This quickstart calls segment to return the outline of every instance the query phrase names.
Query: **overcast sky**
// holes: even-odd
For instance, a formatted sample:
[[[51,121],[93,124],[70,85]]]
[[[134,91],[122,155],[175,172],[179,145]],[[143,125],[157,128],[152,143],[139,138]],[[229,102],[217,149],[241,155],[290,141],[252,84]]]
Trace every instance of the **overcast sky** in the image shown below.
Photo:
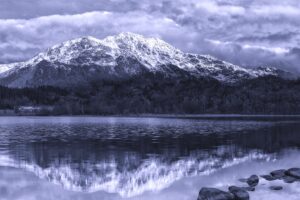
[[[148,36],[159,37],[185,52],[209,54],[242,66],[248,66],[271,65],[294,71],[300,72],[300,0],[294,0],[159,0],[0,0],[0,63],[6,63],[25,60],[53,45],[60,42],[78,37],[89,35],[99,38],[123,32],[134,32]]]

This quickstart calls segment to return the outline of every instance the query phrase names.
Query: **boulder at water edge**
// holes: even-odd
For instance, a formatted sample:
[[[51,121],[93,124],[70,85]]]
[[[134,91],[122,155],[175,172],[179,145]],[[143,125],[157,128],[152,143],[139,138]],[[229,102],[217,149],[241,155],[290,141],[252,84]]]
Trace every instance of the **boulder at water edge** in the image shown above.
[[[234,195],[228,192],[223,191],[218,189],[212,188],[202,188],[199,193],[198,200],[235,200],[235,199]]]
[[[242,188],[234,186],[231,186],[228,188],[231,193],[235,196],[235,200],[248,200],[250,199],[249,194],[247,191]]]
[[[259,177],[257,175],[253,175],[251,176],[247,179],[247,183],[250,187],[254,187],[258,185],[259,181]]]
[[[292,168],[288,170],[284,173],[287,175],[293,177],[297,179],[300,179],[300,168]]]
[[[270,174],[276,179],[282,179],[286,174],[285,175],[286,171],[287,170],[281,169],[280,170],[276,170],[271,172]]]

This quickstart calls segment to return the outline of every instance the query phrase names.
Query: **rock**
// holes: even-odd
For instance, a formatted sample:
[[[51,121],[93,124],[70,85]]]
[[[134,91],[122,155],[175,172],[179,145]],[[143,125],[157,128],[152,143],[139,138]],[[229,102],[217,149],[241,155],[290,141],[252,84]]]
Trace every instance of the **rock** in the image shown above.
[[[249,200],[250,198],[248,192],[242,188],[234,186],[231,186],[228,188],[230,192],[234,195],[235,199],[236,200]]]
[[[270,174],[276,179],[281,179],[285,176],[286,170],[282,169],[280,170],[276,170],[271,172]]]
[[[268,181],[273,181],[277,179],[271,175],[261,175],[261,177]]]
[[[254,187],[258,185],[259,181],[259,177],[257,175],[253,175],[251,176],[247,179],[247,183],[250,187]]]
[[[221,190],[213,188],[205,188],[205,187],[201,189],[199,193],[198,200],[235,200],[235,199],[234,195],[228,192],[225,192]]]
[[[282,178],[285,183],[295,183],[293,182],[300,180],[296,178],[288,175],[287,175]]]
[[[272,190],[277,190],[275,191],[281,190],[284,188],[281,186],[270,186],[271,191]]]
[[[284,173],[287,175],[293,177],[297,179],[300,179],[300,168],[292,168],[288,170]]]

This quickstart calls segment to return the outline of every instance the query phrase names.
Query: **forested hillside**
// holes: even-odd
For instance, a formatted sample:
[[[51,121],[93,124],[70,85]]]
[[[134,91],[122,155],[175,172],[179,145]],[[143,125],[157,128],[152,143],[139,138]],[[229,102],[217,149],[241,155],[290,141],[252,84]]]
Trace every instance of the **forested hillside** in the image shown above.
[[[61,115],[63,114],[74,115],[82,115],[135,114],[153,113],[154,114],[203,114],[201,113],[220,114],[300,114],[300,80],[286,80],[276,77],[264,77],[245,81],[232,85],[224,84],[216,80],[207,78],[200,79],[188,78],[181,78],[175,79],[157,75],[147,75],[149,76],[137,77],[125,80],[113,81],[105,80],[91,82],[88,86],[72,88],[39,87],[35,88],[16,89],[0,87],[0,109],[15,109],[21,106],[31,106],[50,105],[54,107],[53,111],[45,114]]]

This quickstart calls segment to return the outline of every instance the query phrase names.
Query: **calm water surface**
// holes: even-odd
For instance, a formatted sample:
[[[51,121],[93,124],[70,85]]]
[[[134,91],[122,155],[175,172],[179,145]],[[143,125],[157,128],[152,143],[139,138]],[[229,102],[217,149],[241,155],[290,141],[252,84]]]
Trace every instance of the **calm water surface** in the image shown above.
[[[207,186],[225,188],[231,184],[239,184],[236,179],[255,173],[266,173],[273,169],[295,167],[300,165],[300,119],[295,117],[272,118],[268,117],[201,118],[197,117],[183,118],[137,118],[115,117],[0,117],[0,199],[47,199],[154,199],[196,199],[200,187]],[[270,194],[267,189],[268,182],[251,195],[251,199],[284,199],[297,199],[300,194],[300,184],[296,183],[291,185],[280,193]]]

